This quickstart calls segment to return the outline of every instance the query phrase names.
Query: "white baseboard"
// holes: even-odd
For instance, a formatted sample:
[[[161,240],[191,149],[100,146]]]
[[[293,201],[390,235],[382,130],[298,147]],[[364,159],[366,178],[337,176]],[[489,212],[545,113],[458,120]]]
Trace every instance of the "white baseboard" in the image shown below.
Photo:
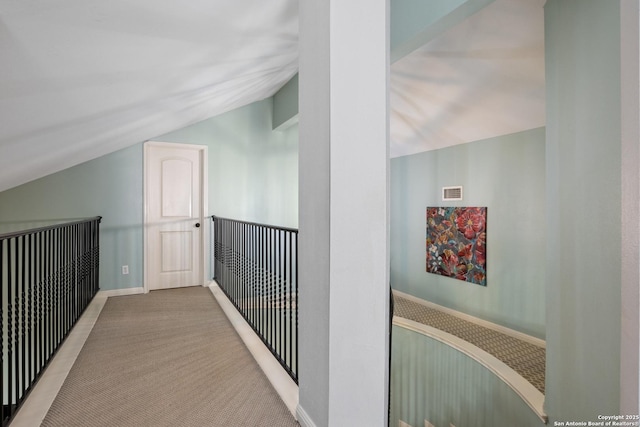
[[[304,409],[299,405],[298,404],[296,411],[297,415],[297,419],[301,427],[316,427],[316,426]]]
[[[91,332],[105,304],[107,298],[100,291],[93,299],[70,332],[48,367],[38,381],[11,423],[15,427],[26,427],[39,426],[42,422],[64,382],[83,346]]]
[[[447,307],[442,306],[394,289],[393,293],[401,297],[425,306],[431,308],[435,309],[468,321],[502,333],[540,347],[546,348],[546,341],[542,339],[508,328],[504,326],[493,323]]]
[[[216,282],[212,281],[209,285],[210,290],[225,313],[227,317],[247,347],[262,370],[293,416],[296,417],[296,409],[298,405],[298,387],[274,357],[262,341],[236,309]]]
[[[122,296],[127,295],[141,294],[145,292],[143,287],[136,287],[134,288],[113,289],[111,290],[100,290],[99,295],[106,297]]]

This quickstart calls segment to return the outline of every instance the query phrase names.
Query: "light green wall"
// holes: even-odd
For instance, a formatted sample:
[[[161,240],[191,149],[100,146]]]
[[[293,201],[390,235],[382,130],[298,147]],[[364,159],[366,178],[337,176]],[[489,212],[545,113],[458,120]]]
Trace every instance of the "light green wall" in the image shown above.
[[[545,218],[545,129],[537,129],[399,158],[391,159],[391,284],[393,288],[416,296],[541,338],[545,337]],[[426,225],[425,212],[427,206],[487,206],[487,286],[485,287],[425,272],[425,247]],[[464,188],[464,200],[460,202],[441,202],[441,187],[461,184]]]
[[[461,352],[436,340],[398,326],[393,326],[392,335],[391,398],[391,415],[390,426],[398,426],[398,420],[403,421],[414,427],[423,427],[426,419],[435,426],[498,427],[540,427],[545,425],[519,396],[496,375],[485,367]]]
[[[390,59],[392,63],[414,51],[469,17],[495,0],[390,0]]]
[[[271,121],[272,111],[272,99],[270,98],[153,139],[157,141],[208,145],[209,167],[209,214],[254,222],[264,223],[295,228],[298,224],[298,129],[297,124],[283,131],[272,131]]]
[[[284,129],[293,123],[297,123],[299,108],[299,99],[298,95],[299,89],[299,75],[296,73],[273,97],[273,119],[272,128],[276,129],[280,127]]]
[[[0,223],[85,217],[99,215],[103,217],[101,229],[101,289],[117,289],[143,286],[143,143],[133,146],[0,193]],[[272,132],[271,127],[271,100],[267,99],[204,121],[153,140],[207,145],[209,149],[209,213],[239,219],[293,227],[297,227],[297,125],[284,132]],[[121,275],[121,265],[129,265],[130,275]]]
[[[43,220],[102,216],[101,228],[100,283],[102,289],[116,289],[142,286],[142,145],[136,145],[48,176],[0,193],[0,222]],[[121,275],[121,265],[130,265],[130,275]]]
[[[392,50],[397,46],[413,37],[424,29],[466,2],[466,0],[440,0],[434,1],[412,0],[395,0],[391,2],[390,15],[390,45]]]
[[[580,420],[596,421],[599,414],[619,414],[621,286],[621,208],[620,8],[618,0],[549,0],[545,6],[547,110],[547,229],[546,233],[547,295],[547,392],[546,407],[551,421]]]

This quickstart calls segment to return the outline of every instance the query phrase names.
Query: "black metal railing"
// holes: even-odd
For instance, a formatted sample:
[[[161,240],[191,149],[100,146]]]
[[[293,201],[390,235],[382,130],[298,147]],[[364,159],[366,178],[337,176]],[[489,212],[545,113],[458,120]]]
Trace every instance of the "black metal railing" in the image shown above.
[[[99,289],[99,232],[100,216],[90,219],[71,222],[12,233],[0,234],[0,324],[2,331],[0,338],[0,354],[2,369],[0,373],[0,418],[3,427],[8,425],[65,338]]]
[[[297,352],[298,320],[298,270],[297,266],[298,230],[234,220],[213,216],[213,234],[214,278],[234,305],[297,384],[298,378],[298,356]]]

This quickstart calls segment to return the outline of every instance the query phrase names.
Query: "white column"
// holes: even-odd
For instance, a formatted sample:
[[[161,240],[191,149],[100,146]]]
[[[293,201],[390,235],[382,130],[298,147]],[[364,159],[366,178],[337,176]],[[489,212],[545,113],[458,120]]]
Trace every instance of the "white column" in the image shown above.
[[[387,425],[389,297],[388,180],[388,1],[350,0],[331,0],[324,2],[300,2],[300,131],[299,165],[300,291],[300,420],[302,425]]]
[[[621,0],[621,65],[622,177],[622,252],[621,349],[621,361],[620,414],[637,414],[640,406],[640,372],[639,361],[640,347],[639,343],[640,331],[640,294],[639,290],[640,274],[640,146],[640,110],[639,106],[640,90],[640,48],[639,42],[640,12],[638,0]]]

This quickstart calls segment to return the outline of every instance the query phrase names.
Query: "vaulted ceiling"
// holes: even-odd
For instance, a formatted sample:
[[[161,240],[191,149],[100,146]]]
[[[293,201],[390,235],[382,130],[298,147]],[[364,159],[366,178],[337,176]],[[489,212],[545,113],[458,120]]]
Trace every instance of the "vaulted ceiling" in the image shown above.
[[[543,0],[495,0],[477,12],[428,41],[421,47],[394,63],[391,68],[390,106],[391,156],[407,155],[545,126],[544,31]]]
[[[34,0],[0,0],[0,167],[0,191],[27,181],[145,140],[270,96],[297,71],[297,2],[293,0],[191,0],[184,2],[168,0],[59,0],[50,2]]]
[[[170,0],[60,0],[53,2],[33,0],[0,0],[0,187],[0,191],[270,96],[297,72],[298,26],[297,0],[192,0],[183,3]],[[542,13],[543,0],[495,0],[476,13],[433,37],[422,47],[394,63],[391,69],[391,155],[405,155],[544,125],[544,57]]]

